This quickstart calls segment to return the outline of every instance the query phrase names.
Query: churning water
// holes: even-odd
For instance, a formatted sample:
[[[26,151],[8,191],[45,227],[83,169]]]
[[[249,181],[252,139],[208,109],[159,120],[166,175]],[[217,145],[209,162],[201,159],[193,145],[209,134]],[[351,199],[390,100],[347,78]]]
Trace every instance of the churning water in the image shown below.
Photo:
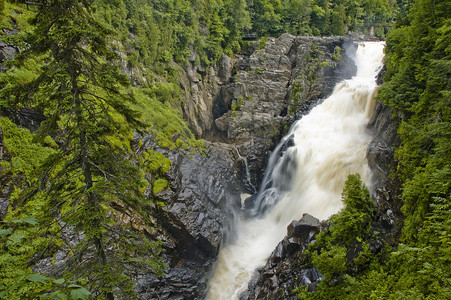
[[[256,268],[262,266],[280,240],[285,236],[287,225],[293,220],[299,220],[305,212],[324,220],[342,208],[341,195],[348,174],[359,173],[367,186],[371,184],[371,174],[365,156],[367,146],[371,138],[365,128],[374,109],[373,101],[376,85],[375,78],[382,65],[384,42],[367,42],[359,45],[356,54],[357,75],[351,79],[343,81],[336,86],[332,95],[321,104],[312,109],[310,113],[295,123],[289,133],[275,150],[269,161],[265,179],[255,201],[253,212],[254,218],[243,218],[238,221],[236,238],[224,245],[219,254],[216,268],[210,283],[210,287],[207,299],[238,299],[239,295],[244,292]]]

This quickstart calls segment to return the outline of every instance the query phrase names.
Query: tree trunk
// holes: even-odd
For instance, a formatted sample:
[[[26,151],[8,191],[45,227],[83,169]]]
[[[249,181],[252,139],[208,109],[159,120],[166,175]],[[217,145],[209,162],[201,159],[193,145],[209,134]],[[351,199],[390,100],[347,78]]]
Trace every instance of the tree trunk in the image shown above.
[[[99,203],[97,203],[96,194],[91,190],[93,186],[93,178],[91,168],[89,161],[88,145],[86,133],[85,129],[82,129],[79,134],[78,137],[80,145],[80,157],[81,167],[84,176],[85,190],[85,200],[90,210],[99,213]],[[75,106],[75,113],[77,125],[78,128],[83,128],[84,123],[82,114],[80,94],[75,75],[71,72],[74,102]],[[102,266],[106,266],[108,262],[101,234],[94,236],[92,240],[95,246],[97,255]],[[91,225],[97,228],[101,228],[100,215],[99,218],[94,218]],[[110,300],[114,300],[114,296],[112,292],[105,292],[106,299]]]

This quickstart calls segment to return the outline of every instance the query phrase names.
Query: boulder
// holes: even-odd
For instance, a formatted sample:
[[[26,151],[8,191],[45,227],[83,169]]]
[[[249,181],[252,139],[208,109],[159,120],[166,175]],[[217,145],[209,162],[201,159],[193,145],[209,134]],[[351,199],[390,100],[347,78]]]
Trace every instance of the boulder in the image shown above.
[[[248,291],[241,295],[240,299],[297,299],[291,293],[292,290],[300,286],[307,286],[309,290],[315,290],[319,281],[324,279],[321,273],[316,269],[312,267],[303,267],[304,259],[303,254],[309,243],[312,242],[323,226],[319,220],[308,214],[304,214],[302,218],[298,221],[292,221],[287,228],[287,235],[277,246],[267,261],[266,265],[258,270],[256,275],[251,281],[249,285]]]
[[[316,218],[306,213],[307,214],[304,214],[301,220],[297,221],[293,221],[288,225],[287,230],[287,236],[302,239],[307,239],[309,234],[312,230],[316,230],[318,229],[320,225],[320,221]]]

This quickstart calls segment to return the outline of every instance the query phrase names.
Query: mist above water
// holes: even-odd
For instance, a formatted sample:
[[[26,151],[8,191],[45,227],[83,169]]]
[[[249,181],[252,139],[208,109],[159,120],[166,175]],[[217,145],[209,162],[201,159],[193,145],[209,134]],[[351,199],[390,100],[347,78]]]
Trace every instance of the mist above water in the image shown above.
[[[371,185],[371,174],[366,159],[366,147],[372,138],[365,129],[374,109],[374,97],[376,85],[375,78],[382,65],[384,42],[367,42],[359,45],[356,54],[357,75],[351,79],[343,81],[336,86],[332,95],[321,104],[312,109],[310,113],[295,123],[269,160],[265,178],[252,209],[253,218],[242,218],[238,221],[236,238],[226,243],[220,251],[207,298],[212,300],[227,299],[238,299],[240,294],[246,290],[248,284],[257,268],[264,265],[270,254],[286,234],[286,227],[293,220],[299,220],[305,212],[323,220],[342,209],[341,194],[345,182],[349,174],[359,173],[367,186]],[[282,157],[279,151],[285,147]]]

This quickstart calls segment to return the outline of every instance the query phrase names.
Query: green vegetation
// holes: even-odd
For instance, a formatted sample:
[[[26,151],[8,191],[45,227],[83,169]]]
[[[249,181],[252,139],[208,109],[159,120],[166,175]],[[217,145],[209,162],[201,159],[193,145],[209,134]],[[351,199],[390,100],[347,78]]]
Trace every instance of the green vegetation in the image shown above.
[[[34,109],[43,112],[46,118],[37,133],[21,128],[6,118],[0,118],[3,140],[0,180],[11,203],[0,228],[0,298],[13,299],[47,298],[52,299],[86,299],[91,296],[100,299],[113,299],[113,294],[135,298],[131,276],[134,267],[161,275],[165,267],[160,258],[161,245],[140,232],[121,223],[114,206],[125,206],[146,222],[155,196],[171,187],[166,177],[172,162],[155,149],[143,149],[139,136],[144,131],[151,134],[158,146],[166,149],[201,150],[203,142],[195,139],[182,119],[179,77],[181,67],[189,63],[206,66],[216,63],[223,53],[230,55],[248,49],[250,43],[241,41],[244,34],[256,33],[258,50],[266,46],[267,36],[277,36],[285,32],[310,35],[337,35],[351,31],[369,34],[372,26],[377,36],[384,37],[396,20],[397,26],[387,37],[386,76],[378,98],[393,108],[402,121],[399,130],[402,143],[396,152],[398,167],[394,174],[401,179],[405,221],[399,245],[393,248],[385,245],[377,253],[370,245],[383,242],[374,230],[375,212],[368,193],[357,176],[349,176],[343,195],[344,209],[330,219],[330,226],[317,237],[317,242],[308,251],[310,263],[324,273],[325,279],[313,294],[300,288],[295,291],[299,297],[314,299],[349,298],[425,298],[450,299],[451,228],[450,185],[450,62],[451,10],[449,1],[337,0],[163,0],[41,0],[45,5],[33,12],[17,1],[0,1],[1,42],[15,45],[24,51],[6,66],[11,69],[0,76],[0,109]],[[54,255],[61,248],[67,253],[66,265],[51,274],[37,274],[30,268],[45,257],[56,263]],[[313,63],[304,73],[309,83],[314,82],[318,69],[326,65],[318,59],[319,50],[313,47],[310,57]],[[240,98],[232,104],[232,116],[241,108],[246,99]],[[296,81],[292,96],[295,103],[302,90]],[[65,236],[68,230],[77,238],[74,245]],[[337,48],[332,58],[337,61],[341,60],[341,49]]]
[[[24,7],[17,5],[12,5],[6,1],[3,12],[4,13],[0,13],[0,28],[5,29],[12,31],[17,28],[20,31],[16,34],[12,35],[5,34],[4,30],[0,30],[0,40],[5,43],[8,43],[16,45],[21,48],[24,48],[26,44],[25,43],[23,38],[26,33],[32,31],[32,26],[27,22],[35,13],[24,10]]]
[[[398,132],[403,142],[396,152],[398,163],[397,174],[403,182],[403,190],[402,197],[404,201],[403,212],[406,218],[403,230],[403,240],[406,244],[427,250],[441,240],[449,257],[450,229],[448,221],[441,224],[441,232],[433,220],[442,219],[450,210],[441,211],[449,205],[451,174],[450,162],[451,158],[450,146],[451,128],[450,120],[451,112],[450,104],[451,86],[451,55],[450,46],[451,20],[449,16],[450,5],[449,1],[439,1],[417,0],[405,18],[387,39],[387,73],[384,78],[386,82],[382,87],[379,98],[392,107],[402,120]]]
[[[370,224],[374,214],[374,209],[367,189],[363,186],[359,176],[350,175],[346,182],[342,197],[345,207],[339,214],[335,215],[330,218],[330,229],[331,239],[336,242],[348,246],[357,238],[363,238],[369,235],[371,230]],[[321,236],[318,239],[318,244],[321,244]]]
[[[33,142],[33,136],[27,129],[19,128],[7,118],[0,118],[0,126],[3,130],[4,145],[5,145],[12,157],[11,163],[2,165],[4,171],[6,172],[11,171],[13,176],[23,174],[25,178],[32,178],[36,169],[44,163],[48,156],[54,153],[54,149],[47,147],[43,147],[41,144]],[[50,137],[47,141],[51,140]]]
[[[401,121],[398,131],[402,142],[396,153],[398,166],[394,173],[402,182],[402,192],[399,201],[403,201],[402,211],[405,218],[399,243],[393,248],[386,245],[380,252],[370,251],[369,245],[375,238],[369,226],[373,217],[368,205],[352,205],[361,201],[368,204],[368,196],[348,181],[343,196],[347,206],[343,211],[331,218],[329,230],[320,234],[315,245],[310,249],[311,263],[324,274],[325,279],[314,293],[309,293],[301,287],[295,291],[300,299],[449,299],[451,295],[451,272],[449,267],[451,263],[451,210],[450,191],[451,173],[450,124],[451,52],[450,48],[451,26],[449,14],[451,7],[449,1],[417,0],[406,10],[398,22],[397,26],[387,38],[386,59],[387,70],[378,98],[392,108]]]
[[[431,205],[441,198],[448,198],[450,194],[451,169],[449,163],[451,158],[450,145],[450,118],[451,110],[450,105],[451,85],[450,81],[451,63],[450,42],[451,22],[448,12],[451,6],[448,1],[438,1],[434,2],[423,0],[415,2],[406,18],[402,20],[402,26],[394,30],[387,40],[387,73],[384,78],[386,82],[381,90],[379,98],[394,109],[397,114],[403,119],[398,132],[402,140],[402,144],[397,150],[396,155],[399,162],[397,173],[404,183],[403,192],[404,205],[403,212],[407,217],[405,222],[404,233],[406,240],[414,242],[420,242],[417,229],[422,228],[428,215],[434,209]]]
[[[97,21],[88,1],[52,0],[40,9],[32,20],[33,31],[25,37],[29,47],[15,58],[14,68],[2,76],[1,105],[10,109],[31,108],[43,111],[46,117],[38,133],[31,137],[29,132],[18,128],[6,119],[2,121],[6,146],[11,156],[10,168],[12,177],[24,176],[26,184],[15,184],[15,189],[11,196],[10,216],[28,213],[38,219],[38,226],[30,230],[16,230],[5,240],[1,256],[4,260],[2,287],[10,299],[33,298],[52,287],[45,286],[46,279],[40,275],[27,275],[32,258],[52,254],[57,249],[63,247],[70,254],[62,273],[53,274],[71,281],[86,278],[85,284],[96,298],[114,299],[113,294],[133,296],[134,292],[129,269],[136,265],[160,275],[165,267],[158,256],[161,250],[159,242],[146,239],[142,233],[129,229],[116,221],[112,203],[121,203],[143,215],[147,200],[141,191],[149,184],[145,179],[143,169],[135,163],[131,147],[133,132],[145,128],[140,116],[131,106],[138,105],[132,93],[127,92],[128,79],[120,73],[117,63],[119,56],[108,47],[112,31]],[[70,240],[59,238],[67,226],[80,237],[74,246]],[[163,132],[168,126],[162,125],[161,141],[165,135],[172,133],[178,128]],[[23,279],[34,282],[16,288],[17,281]],[[75,300],[80,289],[73,289],[70,293]],[[35,142],[52,145],[52,149],[43,148]],[[36,290],[36,281],[45,285]],[[162,189],[161,179],[156,188]],[[22,246],[25,239],[30,246]]]
[[[361,32],[369,34],[373,25],[376,35],[383,36],[388,32],[391,25],[397,14],[398,9],[398,5],[395,1],[383,0],[376,1],[372,0],[355,1],[299,0],[254,0],[250,7],[251,16],[253,23],[253,30],[261,35],[268,35],[277,36],[284,32],[288,32],[297,35],[342,35],[350,31]]]
[[[91,293],[87,290],[78,284],[87,284],[82,279],[80,282],[72,281],[67,281],[63,278],[54,279],[40,274],[32,273],[30,269],[25,271],[19,267],[26,262],[22,260],[27,256],[23,253],[24,248],[23,246],[24,240],[29,238],[29,231],[24,228],[37,225],[38,221],[33,217],[26,216],[19,219],[7,220],[3,220],[0,232],[0,239],[1,245],[9,250],[0,252],[0,262],[3,271],[1,280],[0,291],[0,298],[5,299],[32,298],[36,295],[41,295],[41,298],[48,299],[69,299],[69,295],[73,299],[80,299],[84,300],[89,298]],[[37,244],[30,240],[32,247]],[[14,281],[10,282],[13,277]]]
[[[243,96],[239,96],[241,97],[237,97],[239,98],[233,101],[236,103],[232,103],[232,111],[240,110],[241,107],[244,103],[244,98]]]

